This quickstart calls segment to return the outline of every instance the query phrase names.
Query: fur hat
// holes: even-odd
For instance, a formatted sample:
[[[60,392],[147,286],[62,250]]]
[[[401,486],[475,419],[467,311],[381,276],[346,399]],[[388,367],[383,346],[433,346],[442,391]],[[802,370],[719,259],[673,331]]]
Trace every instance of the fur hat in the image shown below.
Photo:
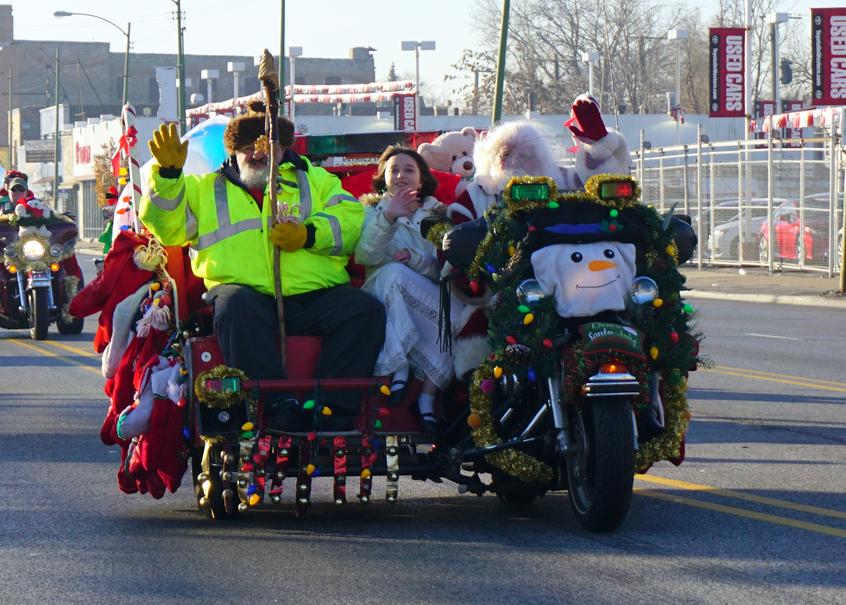
[[[265,106],[260,100],[249,103],[247,112],[234,118],[227,123],[224,134],[224,145],[228,154],[233,155],[238,149],[253,143],[261,136],[265,134]],[[277,126],[280,144],[284,147],[290,147],[293,143],[294,125],[287,119],[279,115],[277,119]]]

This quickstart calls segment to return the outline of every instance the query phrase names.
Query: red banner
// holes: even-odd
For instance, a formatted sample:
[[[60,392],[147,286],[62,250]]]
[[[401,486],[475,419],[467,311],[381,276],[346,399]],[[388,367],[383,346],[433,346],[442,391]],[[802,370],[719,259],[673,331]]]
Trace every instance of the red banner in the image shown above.
[[[846,7],[837,8],[811,8],[812,24],[812,105],[846,105]]]
[[[710,48],[709,60],[710,66],[710,87],[709,117],[744,117],[744,40],[745,30],[741,28],[709,28]]]
[[[395,131],[413,132],[418,130],[417,125],[418,119],[416,113],[416,94],[398,94],[394,97],[395,123]]]

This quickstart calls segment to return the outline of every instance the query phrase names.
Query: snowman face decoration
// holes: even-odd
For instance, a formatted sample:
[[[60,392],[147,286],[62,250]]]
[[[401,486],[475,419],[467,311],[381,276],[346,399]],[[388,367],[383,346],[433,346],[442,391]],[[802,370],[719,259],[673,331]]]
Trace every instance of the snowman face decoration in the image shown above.
[[[562,317],[589,317],[604,311],[624,310],[635,271],[636,250],[633,244],[614,242],[598,242],[583,244],[559,244],[547,246],[532,253],[531,260],[535,275],[544,293],[555,298],[557,313]]]

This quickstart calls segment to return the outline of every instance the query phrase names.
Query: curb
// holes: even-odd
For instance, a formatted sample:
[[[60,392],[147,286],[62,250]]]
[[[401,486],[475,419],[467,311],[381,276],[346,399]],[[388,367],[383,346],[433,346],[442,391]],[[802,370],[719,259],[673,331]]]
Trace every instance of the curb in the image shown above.
[[[825,298],[821,296],[789,295],[747,294],[689,290],[683,293],[684,298],[693,298],[742,302],[762,303],[829,308],[846,309],[846,297],[838,298]]]

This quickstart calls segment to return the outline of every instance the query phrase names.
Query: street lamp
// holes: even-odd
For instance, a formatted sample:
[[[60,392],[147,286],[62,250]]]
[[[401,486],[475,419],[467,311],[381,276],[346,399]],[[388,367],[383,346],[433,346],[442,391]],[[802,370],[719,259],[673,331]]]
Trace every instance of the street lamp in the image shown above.
[[[779,52],[778,25],[787,22],[790,17],[788,13],[780,12],[774,12],[769,14],[768,23],[770,28],[772,61],[771,73],[772,75],[772,91],[774,103],[773,113],[778,114],[782,112],[782,106],[780,96],[780,81],[778,72],[779,66]]]
[[[245,62],[227,62],[227,71],[233,74],[233,83],[234,93],[233,98],[238,98],[240,95],[240,84],[239,77],[240,73],[245,71]]]
[[[415,130],[419,124],[420,114],[420,100],[421,96],[420,91],[419,64],[419,54],[420,50],[436,50],[436,45],[435,41],[401,41],[401,50],[406,51],[414,51],[416,64],[415,71],[415,86],[416,90],[415,107]]]
[[[129,72],[128,73],[129,65],[130,41],[131,23],[128,21],[126,32],[115,23],[105,18],[95,14],[78,12],[58,11],[54,11],[54,17],[59,18],[71,16],[88,16],[108,23],[120,31],[126,37],[126,47],[124,61],[124,69],[121,108],[127,103],[127,92]]]
[[[676,58],[675,101],[674,106],[676,117],[675,116],[676,126],[676,144],[679,145],[679,126],[681,105],[680,88],[681,77],[680,68],[680,56],[681,40],[689,38],[687,29],[672,29],[668,31],[667,40],[676,40]]]
[[[588,92],[592,97],[594,93],[594,73],[593,68],[600,58],[599,53],[595,51],[590,51],[581,53],[582,61],[588,64]]]
[[[299,46],[288,46],[288,52],[290,64],[290,85],[291,89],[289,109],[289,119],[293,125],[295,118],[295,95],[296,77],[295,73],[296,69],[296,59],[303,55],[303,47]]]
[[[219,69],[202,69],[200,78],[206,80],[207,90],[207,104],[212,102],[213,85],[213,81],[219,78]]]

